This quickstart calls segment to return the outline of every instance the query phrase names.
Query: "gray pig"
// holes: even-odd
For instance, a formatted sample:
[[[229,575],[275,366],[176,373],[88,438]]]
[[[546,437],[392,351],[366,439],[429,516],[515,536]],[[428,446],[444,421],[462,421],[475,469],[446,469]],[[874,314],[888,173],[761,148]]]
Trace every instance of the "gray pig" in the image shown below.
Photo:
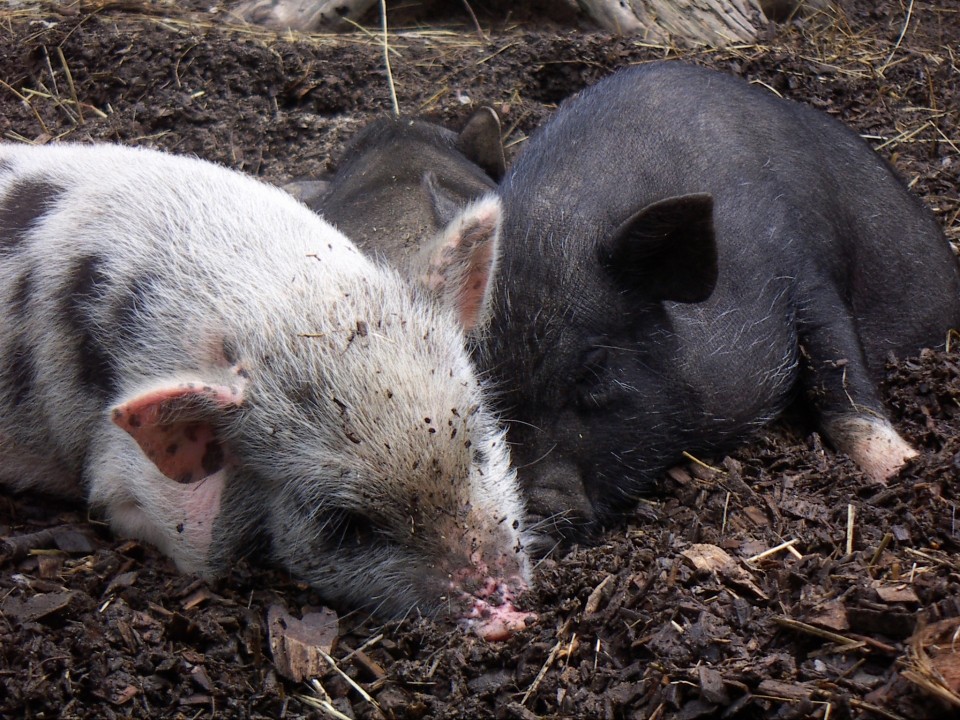
[[[498,220],[495,202],[473,204],[467,223],[475,243],[461,258],[469,267],[439,303],[358,252],[348,239],[281,190],[203,161],[108,145],[0,146],[0,290],[4,307],[0,338],[5,368],[0,376],[0,480],[9,487],[82,497],[106,515],[115,532],[152,542],[185,570],[216,576],[252,547],[268,547],[272,560],[319,589],[330,603],[385,614],[446,612],[473,623],[484,637],[500,638],[525,624],[511,601],[530,579],[523,509],[504,440],[472,369],[462,333],[482,319]]]
[[[368,124],[355,135],[342,153],[335,173],[328,179],[290,183],[284,186],[354,241],[362,251],[384,257],[397,266],[405,266],[418,252],[423,238],[432,237],[450,222],[467,203],[493,190],[506,170],[498,115],[486,106],[473,113],[459,133],[427,121],[409,118],[380,118]]]
[[[957,263],[934,217],[906,188],[895,172],[854,133],[824,114],[723,74],[675,62],[627,68],[566,101],[520,152],[499,187],[503,215],[499,267],[491,321],[481,334],[477,364],[499,382],[512,452],[532,516],[551,520],[559,533],[586,534],[621,517],[684,450],[699,454],[724,448],[778,415],[800,390],[813,405],[823,434],[878,482],[891,477],[915,451],[891,426],[876,388],[888,356],[944,343],[948,329],[960,327],[960,280]],[[425,251],[423,275],[430,285],[441,289],[457,271],[456,233],[441,237]]]

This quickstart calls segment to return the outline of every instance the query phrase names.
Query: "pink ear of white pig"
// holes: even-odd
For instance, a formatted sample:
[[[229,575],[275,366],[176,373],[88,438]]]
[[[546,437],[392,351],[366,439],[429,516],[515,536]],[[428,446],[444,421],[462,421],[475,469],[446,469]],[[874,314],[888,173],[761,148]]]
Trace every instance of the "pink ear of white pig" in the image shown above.
[[[420,266],[417,271],[423,285],[440,299],[442,303],[455,311],[462,327],[468,333],[474,332],[483,326],[489,318],[492,290],[497,266],[502,210],[499,199],[491,194],[471,203],[434,239],[425,245],[417,261]]]
[[[144,453],[164,475],[179,483],[195,483],[221,470],[228,461],[228,453],[217,434],[214,421],[217,415],[243,404],[243,385],[216,385],[199,382],[183,382],[150,389],[114,407],[112,411],[112,421],[132,436]]]

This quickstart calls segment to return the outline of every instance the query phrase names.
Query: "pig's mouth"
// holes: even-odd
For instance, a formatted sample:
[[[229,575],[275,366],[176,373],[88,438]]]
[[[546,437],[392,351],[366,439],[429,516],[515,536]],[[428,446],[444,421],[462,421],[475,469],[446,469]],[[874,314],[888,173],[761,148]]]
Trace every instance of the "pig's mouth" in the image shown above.
[[[460,621],[461,625],[471,629],[487,641],[503,641],[535,622],[537,618],[535,613],[517,610],[514,604],[514,591],[511,585],[488,577],[483,586],[473,595],[462,591],[461,596],[468,608]]]

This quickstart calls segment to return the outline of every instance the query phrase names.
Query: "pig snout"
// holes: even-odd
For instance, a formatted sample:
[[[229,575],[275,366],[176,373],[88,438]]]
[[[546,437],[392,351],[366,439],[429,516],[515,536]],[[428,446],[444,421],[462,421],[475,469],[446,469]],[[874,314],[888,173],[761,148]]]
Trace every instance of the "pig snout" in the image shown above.
[[[503,641],[537,621],[535,613],[516,608],[516,599],[530,587],[518,571],[507,576],[503,562],[499,568],[491,570],[482,559],[474,555],[470,568],[454,574],[451,580],[451,590],[461,610],[460,623],[463,627],[473,630],[482,638],[489,641]]]
[[[460,621],[463,626],[473,630],[482,638],[489,641],[500,641],[505,640],[536,622],[538,616],[533,612],[518,610],[513,602],[517,596],[528,589],[527,584],[518,578],[504,581],[488,577],[479,591],[473,594],[464,593],[463,598],[471,603],[467,612]]]

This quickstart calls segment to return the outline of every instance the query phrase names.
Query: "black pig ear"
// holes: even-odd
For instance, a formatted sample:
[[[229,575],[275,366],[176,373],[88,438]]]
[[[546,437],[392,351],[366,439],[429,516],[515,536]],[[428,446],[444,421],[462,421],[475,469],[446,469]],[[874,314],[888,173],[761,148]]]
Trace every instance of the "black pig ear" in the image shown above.
[[[470,160],[480,167],[494,180],[500,182],[505,172],[506,164],[501,135],[501,125],[497,114],[491,107],[482,107],[470,117],[458,137],[456,144],[458,150]]]
[[[609,270],[633,291],[652,301],[701,302],[709,298],[715,287],[718,275],[717,254],[712,213],[713,201],[709,194],[693,194],[659,201],[644,208],[625,221],[612,235],[607,262]]]

